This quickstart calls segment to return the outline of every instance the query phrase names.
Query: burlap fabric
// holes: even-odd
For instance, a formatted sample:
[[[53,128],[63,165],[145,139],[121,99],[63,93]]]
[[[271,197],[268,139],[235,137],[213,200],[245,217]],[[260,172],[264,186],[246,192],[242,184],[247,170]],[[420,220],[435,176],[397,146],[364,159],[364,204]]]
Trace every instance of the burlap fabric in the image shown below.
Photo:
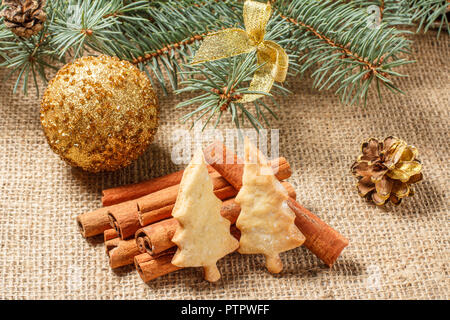
[[[202,281],[200,270],[185,269],[145,284],[131,266],[113,272],[109,267],[100,237],[86,241],[78,232],[75,219],[78,214],[99,207],[102,189],[163,175],[181,168],[170,161],[173,129],[186,127],[175,120],[182,114],[173,108],[183,97],[171,95],[164,97],[160,91],[162,109],[161,124],[156,140],[145,155],[129,167],[117,172],[94,175],[73,169],[60,160],[49,148],[40,127],[39,116],[39,99],[32,92],[28,97],[12,94],[13,81],[2,84],[0,92],[0,298],[59,299],[85,298],[90,299],[200,299],[204,298],[221,299],[357,299],[366,298],[389,299],[450,299],[449,204],[446,194],[449,190],[449,89],[449,37],[444,34],[438,42],[434,33],[414,37],[413,56],[417,63],[402,69],[409,77],[395,80],[406,94],[398,95],[385,92],[383,104],[371,95],[367,107],[342,105],[331,92],[318,92],[311,88],[311,80],[290,80],[289,88],[295,93],[280,101],[279,121],[273,121],[273,127],[281,129],[281,152],[292,164],[295,173],[289,180],[295,185],[300,202],[350,239],[350,245],[330,270],[306,249],[302,247],[283,254],[284,271],[276,276],[266,273],[261,256],[232,254],[218,262],[223,278],[217,285]],[[416,196],[405,200],[401,207],[385,210],[368,204],[357,195],[349,168],[359,153],[361,141],[370,137],[384,138],[393,133],[419,148],[424,166],[425,180],[415,187]]]

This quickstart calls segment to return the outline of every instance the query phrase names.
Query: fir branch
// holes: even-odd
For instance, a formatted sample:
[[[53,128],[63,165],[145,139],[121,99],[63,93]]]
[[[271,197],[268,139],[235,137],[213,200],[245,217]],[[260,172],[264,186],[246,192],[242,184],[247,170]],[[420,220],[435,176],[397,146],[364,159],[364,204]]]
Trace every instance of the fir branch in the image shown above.
[[[236,1],[223,1],[207,0],[203,1],[201,6],[193,1],[186,1],[168,1],[160,2],[148,11],[148,15],[152,17],[151,23],[141,22],[130,24],[123,24],[122,28],[124,31],[119,36],[115,36],[115,42],[125,46],[130,45],[130,39],[135,42],[135,46],[131,46],[122,52],[116,52],[119,57],[130,60],[148,73],[153,73],[164,92],[168,93],[168,86],[165,74],[168,75],[170,86],[177,90],[179,77],[185,77],[178,72],[183,70],[183,64],[187,62],[199,41],[210,32],[234,26],[242,21],[241,12],[235,8],[241,8],[242,4]],[[184,2],[187,6],[180,7],[180,2]],[[150,35],[142,38],[142,34]]]
[[[38,74],[45,76],[46,63],[43,58],[47,56],[61,62],[67,54],[76,57],[86,52],[95,51],[132,61],[143,70],[167,92],[169,86],[178,89],[180,78],[186,86],[183,90],[197,93],[201,91],[194,77],[197,72],[214,80],[206,92],[202,92],[203,100],[189,100],[184,106],[196,104],[204,107],[207,100],[211,117],[230,111],[236,124],[242,124],[242,119],[246,119],[255,127],[259,127],[268,120],[262,111],[275,114],[261,99],[253,103],[255,114],[232,98],[248,89],[247,76],[237,84],[229,70],[240,70],[239,74],[252,74],[258,67],[254,60],[250,66],[244,56],[194,67],[186,66],[199,43],[207,34],[224,28],[237,27],[244,28],[242,17],[243,1],[235,0],[218,1],[214,0],[123,1],[119,0],[54,0],[47,9],[48,18],[45,31],[28,40],[13,38],[8,30],[0,29],[0,41],[1,55],[7,60],[1,65],[12,68],[19,76],[16,88],[21,78],[26,80]],[[401,0],[353,0],[346,3],[339,1],[294,0],[290,1],[273,1],[275,10],[267,29],[266,39],[275,41],[285,48],[291,58],[289,73],[294,74],[311,69],[315,86],[320,89],[336,87],[344,102],[355,102],[366,98],[371,83],[397,90],[392,81],[393,76],[400,76],[393,68],[410,62],[399,57],[402,53],[408,53],[409,42],[402,37],[402,32],[389,27],[393,25],[404,23],[403,17],[394,13]],[[368,29],[367,22],[372,17],[365,6],[379,3],[383,19],[379,28]],[[281,93],[286,91],[281,85],[274,85]],[[222,89],[233,88],[232,92]],[[195,111],[191,116],[200,115]]]
[[[347,2],[358,8],[365,10],[369,13],[373,14],[375,19],[378,19],[377,14],[380,14],[378,22],[383,23],[387,26],[391,27],[408,26],[412,24],[412,19],[411,15],[409,11],[410,8],[406,0],[352,0]],[[371,11],[375,8],[379,8],[379,12]]]
[[[0,54],[4,61],[0,63],[0,67],[7,67],[10,71],[3,80],[6,80],[14,74],[18,75],[12,93],[16,93],[22,81],[22,90],[26,95],[30,80],[34,83],[37,95],[39,96],[38,76],[47,83],[46,70],[49,69],[58,70],[54,64],[58,61],[54,51],[49,48],[50,38],[48,31],[48,24],[45,24],[43,29],[37,34],[27,39],[15,36],[11,31],[6,28],[0,18]],[[47,8],[51,8],[52,4],[47,4]]]
[[[235,12],[237,7],[241,6],[240,2],[228,0],[219,2],[212,0],[203,0],[203,6],[198,7],[198,2],[192,0],[172,1],[133,1],[111,0],[56,0],[47,2],[46,37],[44,42],[39,45],[39,50],[32,55],[44,52],[62,62],[67,55],[73,59],[87,52],[99,52],[132,61],[148,73],[152,71],[165,91],[167,85],[163,70],[167,72],[172,87],[177,89],[178,83],[177,73],[181,70],[181,66],[191,54],[193,45],[209,31],[231,26],[241,19]],[[0,48],[5,48],[1,54],[7,61],[1,66],[16,67],[17,63],[11,59],[15,57],[22,61],[18,70],[19,78],[27,74],[26,70],[34,70],[27,63],[27,58],[38,40],[34,37],[28,40],[15,38],[2,24],[0,43]],[[25,80],[23,88],[25,92],[29,82]],[[15,46],[11,46],[10,42],[16,42]],[[45,67],[44,61],[39,67]],[[25,71],[21,71],[23,66]]]
[[[412,16],[414,21],[418,23],[418,27],[417,31],[424,30],[422,31],[427,32],[432,26],[437,26],[438,30],[437,36],[439,37],[442,29],[446,29],[448,34],[450,35],[450,27],[448,14],[450,11],[450,4],[448,0],[411,0],[410,4]]]
[[[54,20],[49,29],[53,36],[51,45],[59,52],[59,56],[62,57],[67,54],[71,54],[75,58],[83,55],[86,50],[98,51],[110,55],[117,53],[117,47],[113,40],[115,35],[121,34],[120,26],[124,20],[133,21],[146,20],[138,15],[139,13],[149,8],[147,1],[138,1],[134,3],[126,4],[120,0],[76,0],[74,1],[55,1],[56,5],[52,12],[54,16]],[[118,13],[126,13],[126,16]]]
[[[297,27],[293,31],[294,41],[289,49],[303,55],[300,62],[302,73],[311,68],[315,69],[312,75],[315,87],[322,89],[337,86],[336,92],[344,103],[359,103],[361,99],[365,103],[371,83],[375,82],[378,89],[381,84],[394,91],[400,91],[394,84],[389,76],[403,76],[391,70],[395,67],[412,62],[398,57],[403,53],[409,53],[409,41],[401,36],[404,32],[388,27],[383,23],[378,27],[372,28],[368,27],[370,16],[365,10],[355,9],[352,5],[338,1],[323,1],[319,4],[314,0],[295,0],[291,1],[278,1],[277,8],[284,19]],[[377,91],[381,100],[381,91]]]
[[[254,52],[249,54],[245,54],[230,58],[206,63],[199,65],[186,65],[187,71],[183,72],[186,76],[186,80],[182,82],[183,88],[178,90],[177,93],[183,93],[187,92],[197,94],[197,96],[188,100],[178,104],[176,108],[183,108],[191,106],[196,106],[194,110],[184,115],[181,119],[184,123],[193,117],[192,127],[202,119],[206,119],[203,126],[203,130],[208,123],[215,118],[214,127],[218,125],[224,113],[228,111],[231,115],[232,121],[238,129],[245,125],[246,120],[258,131],[263,127],[263,123],[270,127],[269,115],[277,118],[273,110],[265,102],[260,99],[253,102],[254,112],[251,111],[248,104],[238,103],[244,94],[250,94],[259,93],[271,97],[273,95],[262,92],[254,92],[249,90],[249,84],[254,74],[260,66],[256,63],[256,54]],[[275,88],[279,94],[283,94],[287,91],[276,84]]]
[[[190,106],[197,107],[180,119],[184,122],[194,117],[193,126],[201,119],[206,118],[205,126],[215,117],[214,127],[217,126],[225,112],[230,112],[234,124],[239,129],[247,122],[258,131],[265,126],[270,126],[270,117],[277,119],[275,111],[261,98],[249,104],[238,103],[243,94],[259,93],[271,99],[272,105],[277,106],[274,95],[285,95],[291,92],[280,84],[274,83],[271,93],[257,92],[250,92],[249,86],[255,72],[261,66],[256,63],[255,52],[248,54],[243,54],[236,57],[195,65],[184,65],[187,71],[180,73],[185,80],[181,82],[182,88],[176,91],[177,94],[186,92],[197,94],[197,96],[179,104],[176,108],[184,108]],[[276,14],[269,22],[266,29],[265,39],[274,41],[283,46],[293,41],[290,30],[292,26]],[[300,66],[295,62],[300,59],[296,53],[287,51],[290,60],[288,74],[292,76],[299,72]],[[241,20],[240,28],[245,28]]]

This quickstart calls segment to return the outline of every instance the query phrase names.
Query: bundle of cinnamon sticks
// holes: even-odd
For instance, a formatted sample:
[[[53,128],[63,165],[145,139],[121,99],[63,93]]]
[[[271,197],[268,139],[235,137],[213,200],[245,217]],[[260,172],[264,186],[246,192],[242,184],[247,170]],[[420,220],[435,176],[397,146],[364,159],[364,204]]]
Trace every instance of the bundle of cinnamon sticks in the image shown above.
[[[77,222],[81,233],[85,238],[103,234],[107,253],[111,268],[118,268],[133,263],[142,279],[146,282],[180,269],[171,263],[176,247],[171,240],[179,223],[170,215],[176,200],[183,170],[168,175],[135,184],[104,190],[102,199],[103,207],[94,211],[78,215]],[[286,189],[289,195],[288,205],[296,216],[295,224],[306,238],[304,245],[326,264],[331,267],[348,243],[347,239],[297,202],[294,187],[285,180],[291,176],[291,167],[285,158],[278,158],[271,162],[275,175]],[[239,240],[239,230],[233,226],[239,216],[240,208],[234,199],[242,185],[243,164],[234,152],[228,150],[220,141],[208,146],[204,151],[205,160],[209,163],[208,170],[213,182],[215,195],[224,202],[220,213],[232,223],[231,232]]]

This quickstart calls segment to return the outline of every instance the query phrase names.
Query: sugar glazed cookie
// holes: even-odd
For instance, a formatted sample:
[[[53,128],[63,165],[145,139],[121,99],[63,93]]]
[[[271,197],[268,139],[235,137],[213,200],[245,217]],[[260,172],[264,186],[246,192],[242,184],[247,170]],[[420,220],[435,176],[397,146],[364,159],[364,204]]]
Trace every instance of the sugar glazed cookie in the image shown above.
[[[176,202],[172,214],[172,216],[180,223],[172,239],[173,242],[179,247],[171,263],[180,267],[204,267],[204,278],[212,283],[220,279],[220,273],[216,265],[217,260],[234,251],[238,248],[239,242],[230,233],[230,221],[222,217],[220,213],[222,201],[216,197],[213,191],[213,185],[207,169],[202,151],[198,150],[184,172]]]
[[[274,175],[270,166],[262,153],[245,138],[245,161],[243,177],[243,185],[236,198],[236,202],[241,205],[241,212],[237,220],[236,225],[241,232],[239,252],[243,254],[265,254],[267,270],[273,273],[279,273],[283,268],[279,253],[295,248],[303,244],[305,238],[294,223],[295,215],[288,206],[286,202],[288,198],[287,192]]]

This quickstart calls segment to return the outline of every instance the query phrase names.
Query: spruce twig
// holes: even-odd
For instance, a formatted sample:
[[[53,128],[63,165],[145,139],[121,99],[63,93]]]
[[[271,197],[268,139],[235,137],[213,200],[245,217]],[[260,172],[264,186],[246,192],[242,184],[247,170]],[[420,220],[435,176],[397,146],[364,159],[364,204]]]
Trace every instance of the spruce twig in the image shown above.
[[[241,75],[253,72],[258,68],[257,64],[247,65],[249,57],[243,56],[194,67],[187,65],[198,45],[207,34],[226,28],[237,27],[244,29],[242,16],[243,0],[178,0],[156,1],[90,0],[55,0],[47,2],[47,20],[44,30],[29,39],[21,39],[15,36],[0,23],[0,55],[3,60],[0,66],[10,68],[17,76],[15,91],[23,80],[22,88],[25,92],[30,81],[40,76],[45,80],[45,69],[56,67],[67,55],[71,59],[87,52],[98,52],[119,57],[134,63],[167,92],[169,88],[178,89],[182,80],[183,90],[201,94],[199,100],[189,99],[185,105],[204,105],[205,100],[209,102],[207,109],[220,120],[221,112],[231,112],[235,125],[242,124],[242,119],[246,119],[254,126],[260,128],[262,124],[268,125],[268,118],[264,113],[275,114],[261,99],[250,105],[252,112],[244,105],[239,105],[234,97],[248,89],[248,77],[243,77],[238,84],[228,72],[234,68]],[[384,86],[394,91],[402,91],[394,85],[394,78],[401,75],[393,69],[410,61],[401,56],[409,53],[409,41],[403,37],[405,32],[392,27],[410,24],[413,15],[422,30],[426,30],[443,11],[445,0],[353,0],[349,1],[333,0],[272,0],[274,12],[267,28],[266,39],[275,41],[286,49],[291,59],[289,73],[293,75],[311,70],[315,86],[319,89],[335,88],[344,103],[365,102],[372,83],[382,97],[379,88]],[[367,9],[371,5],[379,6],[382,22],[374,28],[368,27],[368,21],[373,17]],[[212,79],[205,92],[197,81],[198,75]],[[276,84],[273,94],[286,93],[286,89]],[[444,14],[442,26],[448,24]],[[190,117],[202,114],[194,112]]]
[[[433,26],[437,25],[438,32],[437,33],[437,37],[439,37],[443,29],[446,29],[448,34],[450,35],[450,29],[449,18],[448,14],[450,11],[450,2],[447,0],[411,0],[411,12],[413,20],[418,23],[417,33],[422,29],[425,33]]]
[[[370,15],[364,10],[354,8],[352,4],[345,3],[341,1],[323,1],[319,4],[314,0],[294,0],[292,1],[278,1],[277,8],[284,19],[296,27],[293,31],[293,41],[289,49],[297,53],[302,57],[300,63],[302,73],[311,68],[315,69],[312,75],[315,87],[319,89],[337,87],[336,92],[344,103],[359,103],[362,99],[365,104],[370,86],[374,81],[379,89],[381,84],[393,91],[401,92],[390,78],[401,75],[391,69],[412,62],[399,57],[403,54],[409,54],[409,47],[410,41],[402,36],[405,32],[389,27],[383,23],[378,26],[369,26]],[[378,90],[380,98],[382,93]]]
[[[50,36],[48,30],[48,24],[45,24],[43,29],[37,34],[27,39],[21,37],[17,37],[9,30],[5,27],[0,19],[0,55],[4,61],[0,63],[0,67],[5,67],[11,70],[2,81],[4,81],[9,78],[14,74],[18,74],[13,89],[13,93],[16,93],[22,81],[21,89],[27,95],[30,80],[34,83],[37,95],[39,96],[38,76],[47,83],[46,70],[49,69],[57,70],[55,63],[59,61],[53,50],[49,49]],[[52,4],[47,4],[47,8],[51,8]]]
[[[356,7],[364,10],[375,15],[379,13],[379,17],[374,17],[375,19],[379,18],[379,22],[381,22],[390,27],[399,27],[408,26],[412,24],[412,20],[410,12],[409,13],[410,8],[406,0],[352,0],[346,2]],[[375,7],[379,9],[378,13],[369,10]]]
[[[245,54],[235,57],[211,62],[207,62],[201,65],[185,65],[187,71],[183,72],[186,76],[186,80],[182,82],[183,88],[178,90],[177,93],[182,93],[186,92],[197,93],[196,97],[180,103],[176,108],[184,108],[190,106],[196,106],[194,110],[184,115],[181,119],[184,123],[192,118],[195,118],[192,123],[192,128],[200,119],[206,119],[203,128],[215,117],[214,128],[218,125],[222,116],[226,112],[230,112],[233,122],[237,128],[241,128],[246,119],[257,131],[263,127],[262,120],[266,125],[270,125],[267,115],[264,111],[266,111],[272,116],[276,118],[276,116],[272,109],[265,103],[260,100],[256,100],[253,104],[255,112],[250,111],[248,106],[238,102],[244,94],[262,94],[271,97],[271,94],[260,92],[250,91],[248,87],[253,75],[259,67],[256,62],[256,55],[254,52],[249,54]],[[285,88],[283,92],[278,85],[277,87],[281,94],[286,92]]]

